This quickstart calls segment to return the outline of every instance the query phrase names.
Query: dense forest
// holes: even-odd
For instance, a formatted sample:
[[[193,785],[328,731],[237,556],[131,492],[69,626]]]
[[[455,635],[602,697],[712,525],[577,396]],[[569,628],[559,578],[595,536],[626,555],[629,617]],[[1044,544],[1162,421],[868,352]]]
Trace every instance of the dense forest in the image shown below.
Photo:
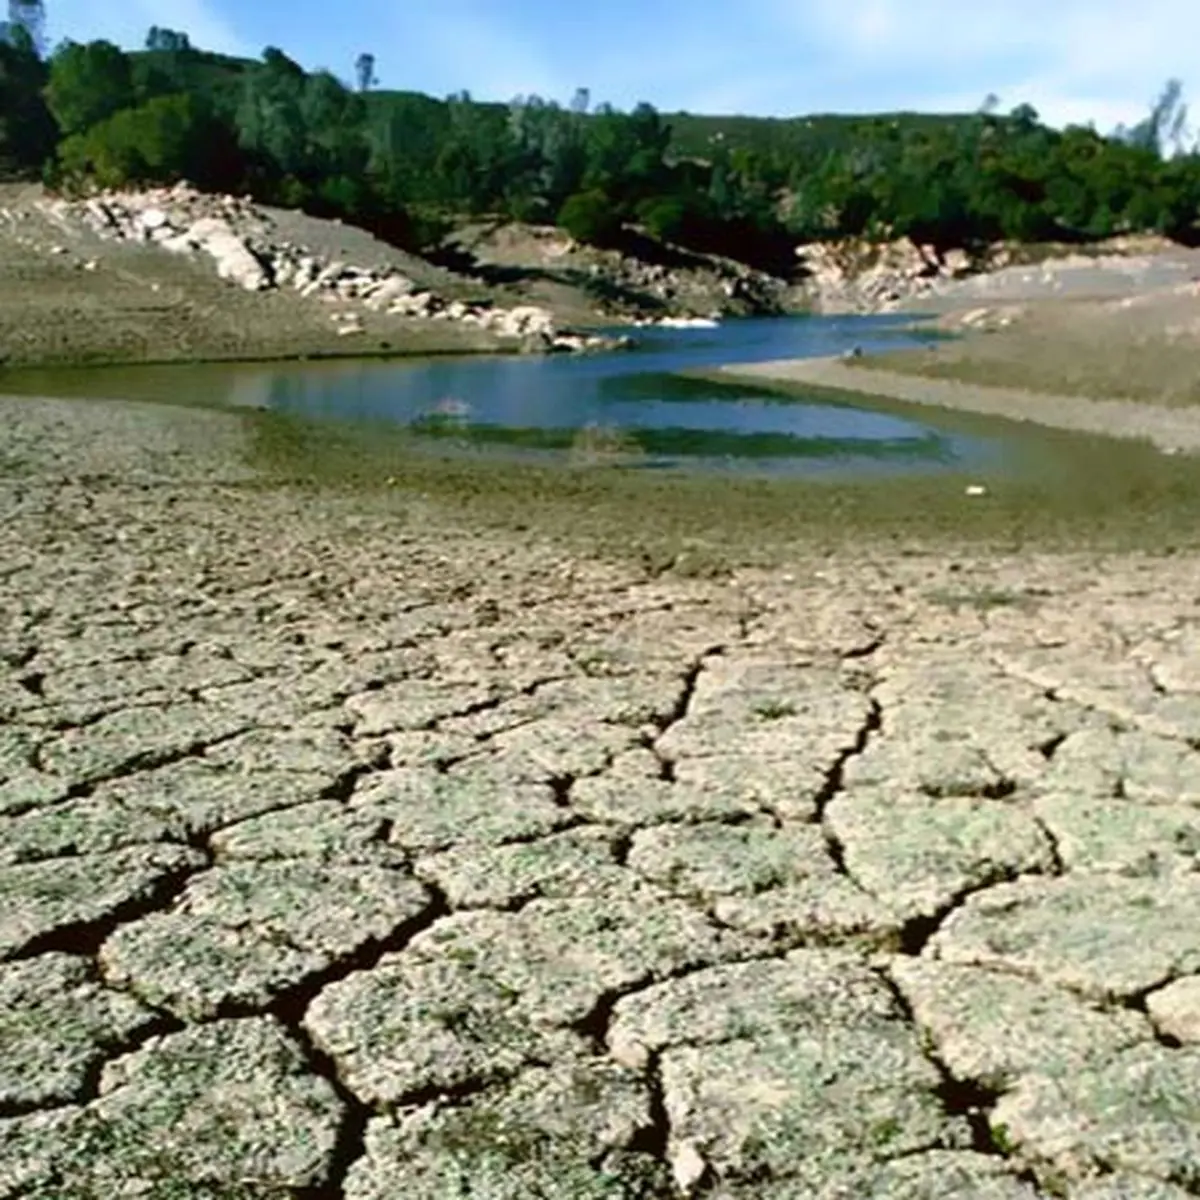
[[[617,244],[630,226],[692,248],[719,251],[761,266],[790,263],[797,241],[904,235],[948,248],[998,240],[1087,241],[1129,231],[1155,231],[1183,241],[1200,242],[1200,152],[1177,146],[1184,115],[1178,85],[1170,85],[1142,125],[1105,136],[1090,127],[1047,128],[1028,105],[1000,115],[990,103],[971,115],[771,118],[663,116],[647,103],[627,113],[592,103],[583,88],[565,105],[531,96],[504,104],[474,102],[466,92],[441,101],[415,93],[376,90],[371,55],[360,56],[355,87],[325,71],[307,72],[275,47],[253,63],[193,49],[186,34],[155,27],[141,52],[127,53],[107,42],[63,43],[44,59],[19,25],[0,41],[0,176],[40,178],[61,189],[190,180],[201,187],[249,193],[261,201],[342,217],[415,249],[430,245],[456,219],[485,215],[558,224],[582,241]]]

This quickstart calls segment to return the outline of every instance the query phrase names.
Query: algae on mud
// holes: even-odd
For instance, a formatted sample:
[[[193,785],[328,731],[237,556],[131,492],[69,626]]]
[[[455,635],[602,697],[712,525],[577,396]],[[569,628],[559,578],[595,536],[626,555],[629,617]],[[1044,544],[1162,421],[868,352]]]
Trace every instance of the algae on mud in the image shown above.
[[[675,469],[649,472],[598,462],[551,465],[506,461],[479,453],[440,451],[407,432],[383,425],[332,425],[271,413],[246,413],[249,461],[262,474],[259,486],[288,485],[357,495],[363,503],[436,504],[479,526],[561,538],[588,552],[707,572],[747,565],[772,565],[799,548],[832,554],[898,547],[918,551],[1057,549],[1179,551],[1200,545],[1200,475],[1191,459],[1164,457],[1146,443],[1026,427],[969,413],[937,412],[940,427],[983,436],[1006,436],[1020,446],[1019,469],[847,481],[734,477]],[[915,406],[871,397],[864,400],[884,411],[911,414]],[[966,487],[985,482],[987,496],[970,497]]]

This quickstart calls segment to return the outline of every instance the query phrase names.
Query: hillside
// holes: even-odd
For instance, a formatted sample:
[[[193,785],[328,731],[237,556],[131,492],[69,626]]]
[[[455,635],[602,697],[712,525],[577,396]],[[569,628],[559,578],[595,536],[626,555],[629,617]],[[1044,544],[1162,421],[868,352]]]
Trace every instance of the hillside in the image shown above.
[[[663,115],[672,130],[671,147],[676,154],[703,157],[711,154],[715,143],[724,142],[728,148],[767,156],[785,154],[807,157],[835,150],[850,141],[868,138],[882,130],[892,130],[900,138],[950,132],[971,127],[975,114],[924,114],[909,112],[885,113],[867,115],[811,114],[783,118],[742,115],[720,115],[671,112]]]
[[[822,153],[885,128],[895,130],[901,138],[970,126],[975,114],[932,114],[905,112],[853,115],[826,113],[780,117],[728,114],[698,114],[685,111],[666,111],[661,115],[670,132],[669,150],[674,156],[703,158],[711,154],[714,142],[723,141],[729,149],[765,155]],[[224,95],[232,104],[248,75],[264,68],[260,61],[195,50],[180,63],[178,53],[166,51],[138,51],[129,55],[139,74],[168,73],[191,88]],[[364,94],[369,120],[412,119],[418,131],[427,135],[447,134],[453,122],[449,101],[412,90],[377,88]],[[472,105],[490,117],[508,117],[511,105],[507,102],[472,100]],[[585,120],[597,114],[586,113]]]
[[[1179,90],[1170,86],[1146,121],[1118,139],[1088,128],[1050,129],[1030,107],[960,114],[805,115],[782,119],[737,115],[663,114],[647,103],[626,112],[529,96],[516,103],[476,103],[466,93],[441,100],[408,91],[354,91],[327,72],[307,72],[278,48],[265,49],[261,61],[231,59],[192,48],[183,33],[155,30],[155,49],[128,55],[108,43],[65,44],[45,63],[27,46],[0,46],[0,174],[43,178],[59,188],[170,184],[184,177],[209,190],[250,194],[260,202],[348,220],[411,250],[435,248],[456,225],[485,218],[558,226],[579,242],[620,250],[631,233],[644,233],[694,252],[723,255],[786,277],[795,270],[794,246],[815,240],[907,238],[945,250],[1005,241],[1090,242],[1137,231],[1200,241],[1200,153],[1164,158],[1162,144],[1183,110]]]

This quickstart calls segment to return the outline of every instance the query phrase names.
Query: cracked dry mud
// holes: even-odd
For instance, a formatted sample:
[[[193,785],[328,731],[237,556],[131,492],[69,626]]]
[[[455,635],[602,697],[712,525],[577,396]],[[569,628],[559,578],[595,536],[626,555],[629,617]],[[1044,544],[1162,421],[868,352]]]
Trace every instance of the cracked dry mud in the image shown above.
[[[1200,573],[1193,558],[856,556],[691,582],[582,559],[534,538],[472,532],[425,508],[245,487],[235,424],[209,413],[0,400],[6,465],[0,485],[0,1200],[117,1196],[617,1200],[622,1197],[1161,1200],[1200,1195]]]

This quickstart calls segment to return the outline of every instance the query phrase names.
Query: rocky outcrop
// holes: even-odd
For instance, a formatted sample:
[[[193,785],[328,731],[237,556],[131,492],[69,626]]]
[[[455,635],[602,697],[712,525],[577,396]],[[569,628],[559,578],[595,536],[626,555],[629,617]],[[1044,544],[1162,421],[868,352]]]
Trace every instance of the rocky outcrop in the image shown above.
[[[340,336],[350,337],[363,331],[356,308],[417,320],[448,321],[476,325],[529,352],[568,352],[612,348],[622,340],[559,330],[550,310],[535,305],[522,305],[510,308],[446,298],[420,287],[395,267],[365,267],[323,257],[298,244],[277,237],[269,214],[247,198],[203,193],[183,183],[168,189],[104,193],[79,200],[55,199],[41,203],[45,212],[66,229],[81,223],[102,238],[153,244],[168,252],[210,260],[220,278],[254,293],[289,288],[303,296],[340,304],[333,316]]]
[[[1067,287],[1066,276],[1073,272],[1080,278],[1091,275],[1091,290],[1110,295],[1114,289],[1098,279],[1108,270],[1136,277],[1165,256],[1178,253],[1178,246],[1154,235],[1129,235],[1083,246],[1067,243],[1030,244],[999,242],[970,248],[941,249],[902,238],[885,242],[870,242],[858,239],[803,244],[796,248],[797,263],[803,277],[800,289],[815,310],[826,313],[887,312],[920,298],[953,295],[979,299],[1025,299],[1034,294],[1052,295]],[[1175,282],[1168,274],[1162,282]]]
[[[789,311],[788,286],[784,280],[733,261],[711,255],[689,255],[689,264],[673,266],[643,261],[635,257],[609,254],[603,262],[591,264],[593,275],[603,275],[624,291],[641,293],[661,304],[671,317],[682,319],[717,319],[724,316],[779,315]]]
[[[612,322],[648,323],[665,318],[673,320],[716,320],[729,316],[779,315],[796,310],[794,292],[787,281],[728,258],[669,245],[632,230],[629,244],[622,250],[579,243],[557,227],[509,221],[461,227],[447,241],[448,248],[474,269],[521,273],[528,283],[550,284],[557,289],[581,289],[593,309]]]
[[[803,287],[814,307],[823,312],[886,312],[911,299],[934,292],[940,284],[1001,265],[993,252],[980,257],[960,248],[940,251],[931,245],[919,245],[905,237],[891,242],[873,243],[854,240],[809,243],[796,247],[797,262],[804,276]]]

